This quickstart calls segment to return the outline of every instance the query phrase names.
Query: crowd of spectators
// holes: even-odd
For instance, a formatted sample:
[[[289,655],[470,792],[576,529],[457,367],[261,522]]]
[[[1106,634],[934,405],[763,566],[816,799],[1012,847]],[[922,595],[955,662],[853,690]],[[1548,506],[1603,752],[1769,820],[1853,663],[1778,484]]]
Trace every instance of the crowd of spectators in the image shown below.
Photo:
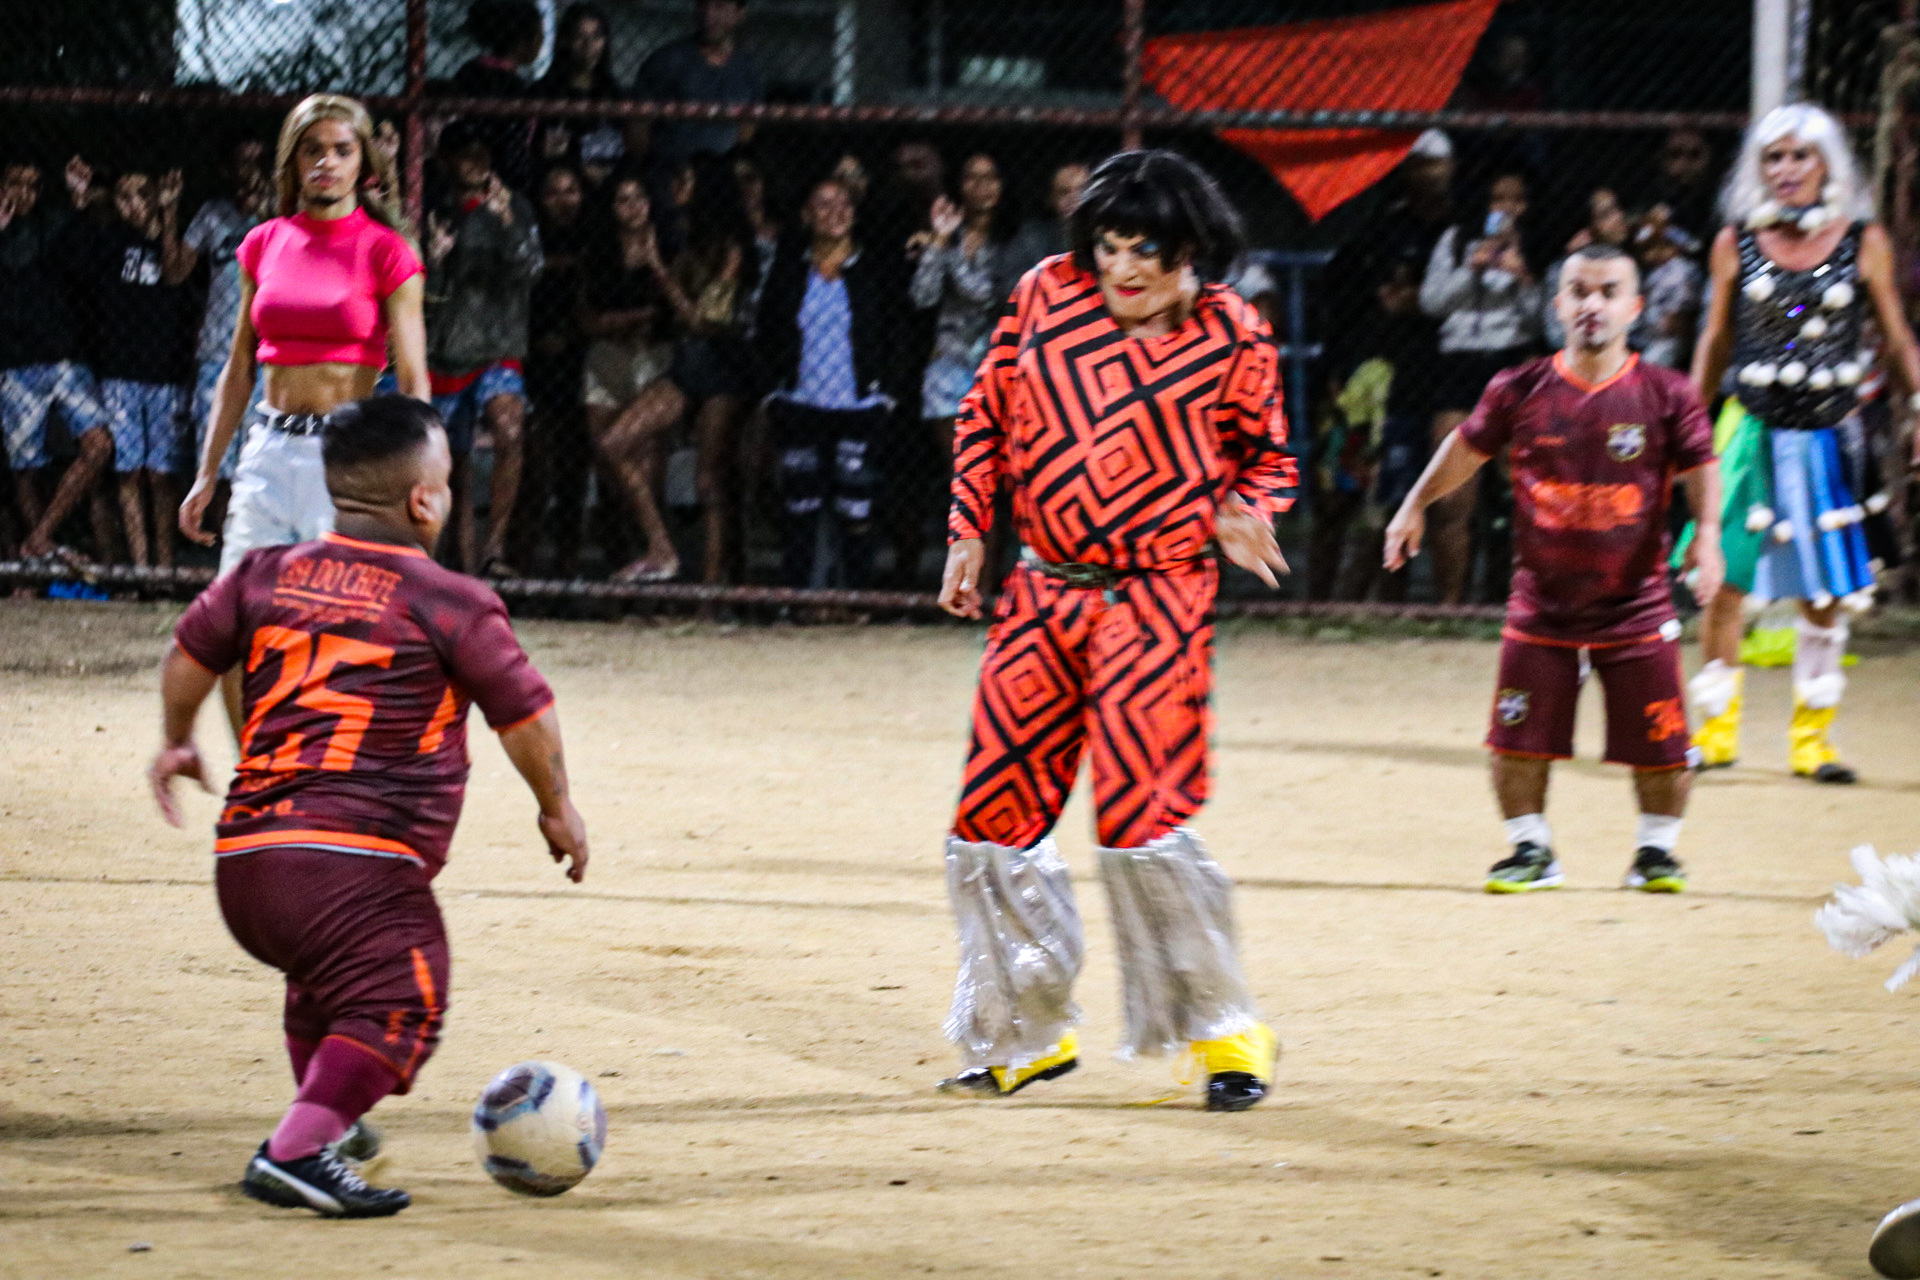
[[[850,150],[815,175],[757,153],[751,126],[729,121],[540,120],[472,112],[430,129],[421,247],[432,392],[455,448],[455,511],[442,557],[485,574],[733,582],[749,578],[749,543],[779,548],[753,576],[792,585],[924,586],[936,570],[952,424],[998,309],[1023,270],[1065,246],[1064,220],[1089,176],[1086,163],[1060,165],[1028,202],[1016,199],[991,153],[948,158],[929,140],[908,138],[882,159]],[[56,193],[42,164],[16,158],[0,180],[0,406],[13,501],[0,511],[0,556],[57,557],[171,566],[179,477],[192,471],[239,304],[237,243],[274,209],[271,144],[249,137],[234,145],[214,193],[185,217],[180,172],[102,171],[75,157]],[[482,52],[432,89],[445,97],[760,102],[765,82],[741,36],[741,0],[700,0],[695,30],[650,52],[630,85],[613,76],[607,14],[578,2],[560,15],[548,72],[531,81],[542,38],[540,10],[525,0],[479,0],[467,24]],[[239,441],[220,472],[231,479]]]
[[[421,246],[432,392],[454,443],[456,510],[442,555],[455,566],[492,575],[927,588],[937,574],[953,423],[999,310],[1022,271],[1067,247],[1066,221],[1090,174],[1086,162],[1061,163],[1018,190],[998,156],[907,137],[882,156],[851,150],[816,166],[757,146],[752,125],[722,120],[539,119],[471,112],[429,130]],[[1463,156],[1441,131],[1422,134],[1317,286],[1328,344],[1312,388],[1313,512],[1305,587],[1313,598],[1405,600],[1409,576],[1379,571],[1381,532],[1433,448],[1466,415],[1492,374],[1557,342],[1550,295],[1559,259],[1590,241],[1627,246],[1641,263],[1647,309],[1634,341],[1649,361],[1684,367],[1700,312],[1718,166],[1706,138],[1682,127],[1664,137],[1644,169],[1588,189],[1570,226],[1542,214],[1544,142],[1521,135],[1499,153]],[[0,555],[71,556],[62,539],[105,561],[171,565],[178,476],[191,472],[236,318],[239,240],[273,210],[270,143],[247,137],[232,147],[212,194],[185,217],[181,174],[130,167],[110,175],[75,157],[59,174],[21,158],[0,170],[0,410],[12,502],[0,510]],[[699,0],[695,30],[648,53],[631,84],[614,76],[608,15],[589,2],[563,10],[545,75],[529,78],[543,41],[540,10],[528,0],[478,0],[467,25],[483,51],[432,90],[449,98],[758,102],[766,93],[737,0]],[[1431,593],[1445,601],[1498,599],[1506,590],[1508,493],[1497,467],[1429,513]],[[1502,43],[1472,92],[1495,106],[1528,101],[1525,48]],[[1272,319],[1275,284],[1255,261],[1232,282]]]

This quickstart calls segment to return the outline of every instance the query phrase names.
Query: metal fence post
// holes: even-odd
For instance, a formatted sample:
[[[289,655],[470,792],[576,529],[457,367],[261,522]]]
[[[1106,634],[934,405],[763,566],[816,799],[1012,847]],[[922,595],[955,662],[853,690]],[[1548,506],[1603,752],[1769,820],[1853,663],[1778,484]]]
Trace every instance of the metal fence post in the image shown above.
[[[403,97],[405,104],[403,197],[406,216],[417,232],[423,226],[425,126],[421,112],[424,103],[428,48],[428,25],[427,0],[406,0],[406,76]]]
[[[1141,115],[1143,99],[1143,70],[1145,11],[1146,0],[1124,0],[1123,17],[1123,87],[1122,110],[1122,148],[1130,150],[1142,147]]]

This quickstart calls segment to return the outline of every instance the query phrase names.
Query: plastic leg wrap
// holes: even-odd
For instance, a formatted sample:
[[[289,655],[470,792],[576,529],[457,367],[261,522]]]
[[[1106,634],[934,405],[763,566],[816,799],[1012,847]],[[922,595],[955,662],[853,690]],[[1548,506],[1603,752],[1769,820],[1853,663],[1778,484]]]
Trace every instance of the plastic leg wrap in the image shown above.
[[[1232,884],[1190,829],[1178,828],[1142,848],[1100,850],[1101,873],[1108,892],[1122,976],[1124,1031],[1120,1057],[1179,1051],[1192,1041],[1218,1039],[1238,1034],[1259,1020],[1237,958],[1231,903]]]
[[[1050,836],[1028,850],[949,838],[946,850],[947,881],[959,936],[960,962],[951,1009],[944,1026],[945,1035],[960,1048],[964,1067],[1018,1067],[1046,1055],[1080,1016],[1070,993],[1085,956],[1084,934],[1067,867]]]
[[[1849,625],[1842,619],[1830,627],[1821,627],[1801,617],[1796,624],[1797,638],[1793,668],[1794,690],[1799,701],[1816,710],[1826,710],[1838,706],[1843,696],[1846,680],[1843,671],[1844,654],[1850,633]]]

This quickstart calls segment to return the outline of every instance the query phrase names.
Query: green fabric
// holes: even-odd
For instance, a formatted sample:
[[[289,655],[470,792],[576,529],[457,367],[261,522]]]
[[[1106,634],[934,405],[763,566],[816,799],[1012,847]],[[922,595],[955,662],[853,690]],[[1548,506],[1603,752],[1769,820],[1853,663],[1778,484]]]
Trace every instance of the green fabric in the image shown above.
[[[1761,667],[1786,667],[1792,664],[1796,650],[1797,634],[1793,626],[1772,628],[1755,628],[1744,638],[1740,651],[1740,660],[1745,665]]]
[[[1754,508],[1773,509],[1770,447],[1766,423],[1746,410],[1735,397],[1727,400],[1715,426],[1715,445],[1723,494],[1722,546],[1726,564],[1726,584],[1745,594],[1752,592],[1757,566],[1772,530],[1749,530],[1747,520]],[[1695,532],[1691,522],[1676,543],[1673,562],[1678,568]]]
[[[1791,666],[1795,657],[1797,645],[1797,627],[1790,625],[1782,627],[1757,627],[1750,631],[1743,640],[1740,652],[1740,660],[1744,665],[1768,668],[1782,668]],[[1857,654],[1847,653],[1842,658],[1842,667],[1854,667],[1859,660]]]
[[[1376,441],[1387,414],[1387,403],[1395,368],[1387,361],[1378,357],[1362,362],[1348,379],[1336,402],[1347,423],[1367,428],[1370,442]]]
[[[1365,464],[1377,458],[1394,370],[1390,362],[1375,356],[1356,368],[1342,389],[1321,429],[1316,455],[1319,486],[1324,490],[1336,490],[1342,475],[1359,487],[1366,487]]]

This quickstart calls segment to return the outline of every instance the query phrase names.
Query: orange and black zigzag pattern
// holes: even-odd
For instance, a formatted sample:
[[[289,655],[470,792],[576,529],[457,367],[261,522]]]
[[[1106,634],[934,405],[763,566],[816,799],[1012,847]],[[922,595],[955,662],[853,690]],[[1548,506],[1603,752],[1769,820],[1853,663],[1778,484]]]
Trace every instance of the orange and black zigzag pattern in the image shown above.
[[[1214,512],[1230,493],[1270,516],[1288,508],[1298,478],[1281,406],[1277,349],[1267,325],[1249,305],[1224,286],[1206,286],[1189,321],[1160,339],[1131,339],[1110,318],[1096,278],[1063,256],[1042,262],[1021,281],[958,416],[949,533],[953,539],[980,537],[991,523],[993,497],[1001,482],[1011,484],[1018,537],[1046,559],[1124,567],[1166,567],[1201,555],[1212,536]]]
[[[1169,571],[1131,575],[1110,591],[1072,587],[1022,568],[1009,577],[989,639],[975,705],[972,740],[954,832],[960,839],[1026,849],[1044,837],[1057,821],[1085,755],[1091,757],[1097,838],[1108,848],[1140,848],[1193,818],[1207,797],[1213,603],[1219,576],[1214,562],[1200,560]]]

